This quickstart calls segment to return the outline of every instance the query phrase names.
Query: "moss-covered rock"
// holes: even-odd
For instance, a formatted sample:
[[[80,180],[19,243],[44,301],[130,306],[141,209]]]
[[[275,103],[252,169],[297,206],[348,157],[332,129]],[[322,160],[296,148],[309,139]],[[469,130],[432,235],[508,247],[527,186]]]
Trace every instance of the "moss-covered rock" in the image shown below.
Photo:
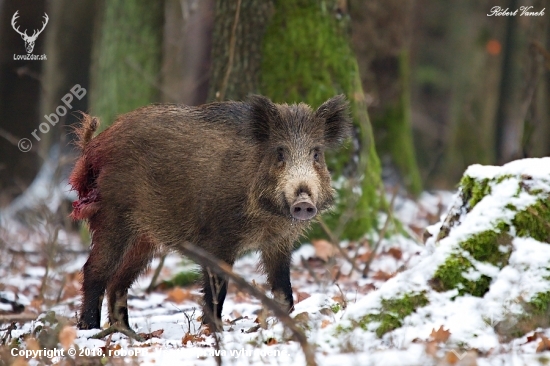
[[[391,337],[413,339],[426,339],[432,330],[443,326],[450,331],[452,346],[490,350],[504,340],[522,336],[537,329],[550,327],[550,230],[550,158],[519,160],[500,167],[475,165],[468,168],[461,181],[453,203],[443,221],[427,229],[430,235],[426,243],[426,251],[412,263],[411,267],[393,277],[382,286],[346,309],[347,314],[337,331],[353,332],[355,337],[365,332],[365,339],[382,338],[386,341]]]

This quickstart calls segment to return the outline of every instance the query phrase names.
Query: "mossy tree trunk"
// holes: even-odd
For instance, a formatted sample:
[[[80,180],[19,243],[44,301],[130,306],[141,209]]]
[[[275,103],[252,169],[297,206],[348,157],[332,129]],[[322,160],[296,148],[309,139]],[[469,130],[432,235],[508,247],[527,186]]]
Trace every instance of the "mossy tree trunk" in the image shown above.
[[[302,0],[298,1],[282,0],[273,2],[246,0],[217,0],[214,32],[213,65],[210,94],[210,99],[244,99],[248,93],[261,93],[276,102],[305,102],[315,107],[336,94],[343,93],[349,98],[356,132],[353,143],[345,149],[328,157],[328,163],[335,181],[345,182],[338,188],[338,203],[334,213],[323,218],[339,238],[355,239],[375,228],[377,211],[385,204],[381,194],[380,164],[375,148],[356,59],[349,42],[350,19],[346,9],[339,7],[340,1]],[[321,233],[317,228],[312,234],[318,237]]]
[[[112,123],[118,115],[159,100],[160,70],[162,46],[163,13],[164,9],[163,1],[155,1],[137,0],[133,1],[113,0],[105,1],[101,4],[99,17],[95,30],[92,57],[92,67],[90,95],[91,113],[99,117],[103,129]]]
[[[422,180],[420,176],[412,135],[411,116],[409,52],[413,2],[409,0],[378,0],[374,1],[352,0],[349,3],[352,22],[352,45],[357,55],[363,88],[369,99],[369,113],[372,118],[375,134],[377,151],[382,160],[385,172],[396,172],[397,178],[389,177],[404,185],[414,196],[422,191]]]

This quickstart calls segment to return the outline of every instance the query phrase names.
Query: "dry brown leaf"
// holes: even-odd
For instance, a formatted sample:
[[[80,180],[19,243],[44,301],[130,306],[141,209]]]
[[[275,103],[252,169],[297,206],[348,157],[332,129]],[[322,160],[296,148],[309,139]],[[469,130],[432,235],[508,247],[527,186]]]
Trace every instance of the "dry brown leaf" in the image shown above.
[[[386,252],[397,260],[399,260],[402,258],[403,254],[401,249],[394,247],[392,247]]]
[[[328,320],[324,319],[323,321],[322,319],[321,328],[323,329],[327,327],[328,325],[332,324],[332,322]]]
[[[23,357],[18,357],[12,364],[12,366],[27,366],[29,365],[25,358]]]
[[[459,360],[459,358],[456,352],[451,351],[447,351],[445,356],[447,363],[448,363],[452,365],[456,364]]]
[[[439,343],[439,342],[444,343],[448,340],[451,334],[452,333],[448,330],[444,330],[443,326],[439,326],[441,327],[436,331],[435,329],[432,329],[430,336],[431,339]]]
[[[313,245],[315,249],[315,253],[317,257],[325,261],[329,261],[327,260],[332,257],[336,254],[337,249],[329,242],[326,240],[320,239],[318,240],[312,240],[312,245]]]
[[[373,279],[377,280],[386,281],[391,278],[395,276],[395,274],[388,273],[380,270],[376,271],[371,277]]]
[[[191,298],[191,293],[189,290],[183,289],[179,287],[177,287],[167,293],[167,300],[170,301],[177,303],[180,303]]]
[[[159,329],[150,333],[139,333],[140,336],[146,340],[148,340],[154,338],[160,338],[164,331],[164,329]]]
[[[543,335],[541,333],[539,337],[541,340],[538,345],[536,351],[538,353],[548,350],[550,350],[550,340],[546,337]]]
[[[297,297],[297,299],[296,303],[298,303],[312,296],[310,294],[305,292],[301,292],[297,291],[295,293]]]
[[[63,348],[66,350],[73,344],[76,337],[76,330],[71,326],[65,325],[62,329],[59,334],[59,341]]]
[[[343,306],[344,304],[345,306],[345,299],[340,295],[335,295],[337,296],[332,297],[333,300]]]
[[[194,335],[188,332],[187,332],[182,339],[182,345],[185,346],[186,346],[188,342],[194,343],[204,341],[205,339],[203,335]]]
[[[25,340],[27,347],[28,350],[32,350],[35,351],[40,349],[40,347],[39,343],[35,338],[31,337],[27,338]]]
[[[276,339],[274,338],[268,338],[268,340],[264,343],[269,346],[274,345],[276,345],[278,343]]]
[[[435,356],[438,349],[438,343],[435,341],[430,341],[426,343],[426,354],[430,355],[431,356]]]

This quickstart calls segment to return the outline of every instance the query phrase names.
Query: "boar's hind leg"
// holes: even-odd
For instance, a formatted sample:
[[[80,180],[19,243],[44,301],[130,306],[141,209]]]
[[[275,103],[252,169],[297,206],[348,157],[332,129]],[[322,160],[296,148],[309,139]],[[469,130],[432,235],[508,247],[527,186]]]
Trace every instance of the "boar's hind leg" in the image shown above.
[[[83,294],[81,312],[78,324],[78,329],[89,329],[100,328],[100,319],[101,309],[107,283],[109,278],[116,263],[113,263],[113,257],[105,255],[105,242],[101,238],[99,233],[94,234],[92,248],[88,259],[83,268],[83,275],[82,292]]]
[[[107,291],[108,302],[109,320],[111,324],[119,323],[118,324],[130,329],[128,314],[127,298],[128,290],[136,279],[147,267],[154,254],[156,248],[152,240],[146,236],[142,235],[131,244],[124,254],[122,260],[108,284]]]
[[[262,250],[262,259],[263,267],[267,275],[269,284],[271,285],[272,292],[275,300],[286,308],[290,312],[294,310],[293,297],[290,279],[291,248],[285,249],[275,246]]]

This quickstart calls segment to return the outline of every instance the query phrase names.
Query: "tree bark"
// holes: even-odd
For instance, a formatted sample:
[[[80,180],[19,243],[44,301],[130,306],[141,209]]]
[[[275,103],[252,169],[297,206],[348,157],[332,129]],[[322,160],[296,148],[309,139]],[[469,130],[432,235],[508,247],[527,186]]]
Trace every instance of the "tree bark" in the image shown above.
[[[350,8],[352,31],[352,44],[357,55],[362,84],[369,101],[369,113],[372,118],[377,151],[383,162],[383,171],[388,180],[395,180],[405,186],[410,193],[417,195],[422,191],[422,181],[420,175],[412,136],[411,119],[409,49],[412,18],[413,0],[370,1],[350,0]],[[397,173],[397,177],[390,177],[388,173]]]
[[[43,77],[43,84],[40,107],[41,120],[44,121],[44,115],[54,113],[59,105],[65,106],[60,99],[65,95],[77,84],[88,90],[89,86],[89,77],[94,21],[94,17],[97,12],[96,2],[92,0],[73,1],[69,0],[59,0],[50,3],[49,13],[50,21],[45,39],[45,52],[49,60],[44,64]],[[69,132],[64,126],[72,125],[80,119],[76,111],[88,111],[88,92],[80,101],[75,95],[70,103],[72,107],[65,116],[60,117],[60,122],[48,133],[43,135],[41,143],[41,149],[44,154],[48,152],[51,145]],[[69,144],[63,144],[62,148],[70,148]]]
[[[163,2],[140,0],[132,1],[112,0],[102,2],[94,37],[92,55],[92,66],[90,94],[91,113],[100,117],[102,130],[110,125],[118,115],[159,100],[160,80],[160,71],[162,48]]]
[[[38,102],[42,85],[41,80],[41,71],[47,61],[32,61],[14,60],[14,55],[26,54],[22,37],[11,27],[11,20],[15,12],[19,11],[17,22],[21,30],[28,29],[28,35],[32,34],[32,29],[40,29],[45,11],[45,1],[24,2],[2,1],[0,13],[0,82],[0,207],[7,205],[13,198],[23,192],[32,181],[39,168],[41,160],[37,154],[38,142],[30,134],[37,128],[40,121],[39,106]],[[33,52],[34,55],[44,54],[44,42],[48,27],[46,27],[42,34],[37,38]],[[18,149],[17,142],[22,138],[28,138],[35,145],[30,152],[23,152]]]
[[[162,79],[162,102],[181,103],[188,105],[199,105],[205,103],[207,99],[210,64],[210,59],[215,0],[165,0],[165,19],[163,41]]]

